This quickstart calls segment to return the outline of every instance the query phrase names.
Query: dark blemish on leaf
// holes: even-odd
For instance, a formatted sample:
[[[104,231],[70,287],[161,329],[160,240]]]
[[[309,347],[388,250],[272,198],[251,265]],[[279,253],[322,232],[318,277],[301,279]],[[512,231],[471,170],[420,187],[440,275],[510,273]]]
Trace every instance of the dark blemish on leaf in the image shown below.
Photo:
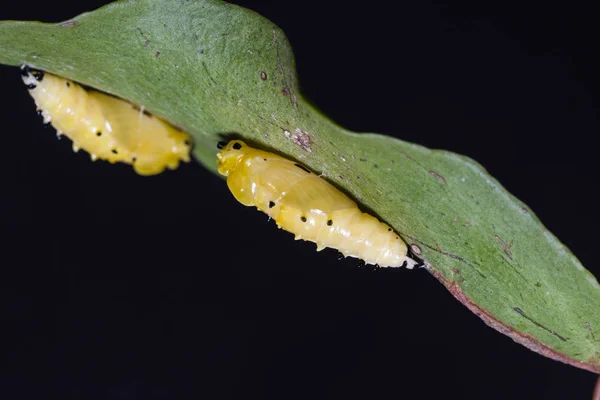
[[[309,169],[300,164],[294,163],[295,166],[310,174],[312,172]]]
[[[296,128],[294,134],[289,134],[293,142],[294,143],[299,146],[304,150],[308,152],[312,152],[312,139],[309,133],[298,128]]]
[[[454,259],[472,267],[482,278],[487,279],[487,276],[480,271],[477,267],[477,264],[472,262],[468,261],[462,257],[448,252],[444,252],[439,246],[434,246],[419,240],[419,239],[407,235],[408,238],[422,245],[447,257]]]
[[[61,24],[60,22],[59,27],[67,28],[71,27],[75,27],[79,25],[80,23],[77,21],[67,21],[62,23]]]
[[[161,52],[160,54],[160,51],[156,51],[155,56],[156,57],[160,56]]]
[[[216,80],[212,77],[208,70],[205,62],[203,60],[202,65],[207,75],[211,81],[215,84],[217,84]]]
[[[302,218],[300,218],[302,222],[306,222],[307,221],[306,217],[302,216],[300,217]]]
[[[522,210],[523,213],[528,213],[528,210],[527,209],[523,207]]]
[[[267,207],[272,208],[277,204],[275,202],[271,201],[269,202],[269,206]]]
[[[586,322],[585,325],[588,330],[590,333],[591,337],[594,342],[598,342],[598,340],[596,339],[594,334],[590,323],[588,322]]]
[[[445,184],[447,183],[447,182],[444,177],[435,172],[436,171],[431,170],[427,172],[436,178],[441,182]]]
[[[145,40],[144,44],[143,42],[143,47],[147,47],[150,43],[150,42],[149,40]]]
[[[260,73],[260,77],[262,81],[267,80],[267,73],[263,71]]]
[[[528,320],[538,327],[545,330],[566,343],[568,341],[568,339],[560,335],[556,332],[546,327],[538,322],[534,320],[523,312],[524,311],[517,307],[515,307],[512,309]]]
[[[540,282],[536,282],[535,285],[535,286],[539,288],[540,287],[542,287],[542,284]]]
[[[513,257],[512,256],[511,248],[513,244],[512,240],[508,245],[498,236],[496,234],[494,237],[498,243],[499,243],[503,246],[505,254],[512,260]]]
[[[368,160],[365,158],[359,158],[359,161],[363,162],[367,162]]]
[[[374,164],[374,166],[373,164],[374,168],[379,168],[378,164]]]
[[[298,108],[297,99],[296,95],[293,92],[293,87],[289,84],[286,76],[286,72],[284,69],[279,50],[279,43],[277,37],[276,31],[273,29],[273,42],[275,46],[276,53],[279,70],[279,72],[283,81],[283,86],[281,92],[284,96],[288,96],[291,90],[292,92],[290,97],[290,101],[294,108]],[[289,71],[290,80],[293,81],[294,79],[292,71]]]
[[[422,251],[421,251],[420,247],[415,244],[412,244],[410,245],[412,253],[416,255],[421,255]]]
[[[457,268],[452,268],[452,272],[456,274],[460,274],[460,270]]]

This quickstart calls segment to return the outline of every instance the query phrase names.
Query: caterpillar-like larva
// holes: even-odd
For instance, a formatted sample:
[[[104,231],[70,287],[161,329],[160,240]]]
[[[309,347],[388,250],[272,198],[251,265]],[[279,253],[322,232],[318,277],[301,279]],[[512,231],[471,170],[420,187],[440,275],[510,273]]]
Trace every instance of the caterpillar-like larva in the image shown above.
[[[166,168],[176,169],[181,161],[189,162],[190,158],[191,142],[189,135],[177,129],[159,118],[153,116],[131,103],[97,91],[85,89],[76,83],[54,75],[31,69],[24,65],[22,69],[22,78],[35,102],[38,111],[43,117],[44,123],[51,123],[56,129],[59,136],[63,134],[72,140],[72,145],[75,152],[82,149],[89,153],[92,160],[101,159],[111,163],[120,162],[131,164],[136,172],[141,175],[152,175],[160,173]]]
[[[356,203],[329,183],[302,165],[272,153],[252,148],[240,140],[233,140],[224,146],[217,156],[218,172],[227,177],[227,185],[236,199],[246,206],[255,206],[275,220],[278,227],[295,234],[295,238],[315,242],[319,251],[327,247],[338,249],[345,257],[356,257],[368,264],[376,264],[382,267],[399,267],[406,263],[407,268],[413,268],[416,262],[407,257],[407,247],[404,241],[387,225],[368,214],[360,211]]]

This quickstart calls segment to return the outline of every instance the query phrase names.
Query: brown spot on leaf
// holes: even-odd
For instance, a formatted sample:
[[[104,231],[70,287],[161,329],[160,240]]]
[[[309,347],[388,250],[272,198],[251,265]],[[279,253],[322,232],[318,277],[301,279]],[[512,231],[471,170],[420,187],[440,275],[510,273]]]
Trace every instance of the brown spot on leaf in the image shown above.
[[[421,248],[415,244],[411,244],[410,247],[411,247],[411,251],[416,255],[421,255],[422,253]]]
[[[312,139],[310,134],[296,127],[294,134],[284,129],[284,133],[286,137],[292,140],[292,142],[300,147],[305,151],[312,152]]]
[[[496,241],[502,245],[504,249],[505,254],[511,259],[512,259],[512,255],[511,248],[513,244],[512,240],[508,245],[498,236],[496,235],[494,236],[496,240]]]
[[[260,73],[260,77],[262,81],[267,80],[267,73],[263,71]]]
[[[428,173],[436,178],[441,182],[445,184],[447,183],[444,177],[440,175],[434,171],[433,170],[429,170]]]

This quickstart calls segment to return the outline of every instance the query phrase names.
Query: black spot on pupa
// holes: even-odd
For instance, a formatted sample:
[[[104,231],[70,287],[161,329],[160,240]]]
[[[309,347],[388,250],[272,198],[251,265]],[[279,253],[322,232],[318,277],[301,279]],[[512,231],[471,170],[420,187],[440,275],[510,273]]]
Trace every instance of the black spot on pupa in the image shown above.
[[[306,222],[307,220],[305,216],[301,216],[301,218],[300,218],[302,222]]]
[[[71,85],[69,81],[67,81],[66,84],[66,86],[70,88]]]
[[[112,149],[111,152],[114,154],[118,154],[118,151],[116,149]]]
[[[393,230],[390,228],[388,228],[388,232],[391,232]]]
[[[132,158],[132,162],[134,162],[135,163],[137,159],[135,156],[133,157]]]
[[[327,222],[328,227],[329,226],[332,226],[333,224],[333,222],[330,218]]]
[[[186,146],[190,146],[191,145],[191,141],[186,139],[185,141],[184,139],[184,143]]]
[[[233,145],[233,149],[238,150],[240,150],[242,147],[243,146],[239,143],[237,142]]]
[[[30,73],[31,69],[26,65],[23,65],[21,68],[21,75],[25,77],[27,77]]]
[[[267,159],[265,158],[262,159],[265,161],[267,161]]]
[[[41,82],[42,81],[44,77],[44,73],[41,71],[31,71],[31,74],[36,80]]]
[[[102,137],[102,132],[101,131],[97,131],[96,134],[96,136],[100,137],[101,135]]]
[[[269,203],[269,208],[273,208],[276,204],[275,202],[271,201]]]
[[[297,167],[310,174],[311,172],[310,170],[302,165],[295,163],[294,165]]]
[[[226,143],[227,142],[219,141],[217,144],[217,148],[219,149],[223,149],[225,147]]]

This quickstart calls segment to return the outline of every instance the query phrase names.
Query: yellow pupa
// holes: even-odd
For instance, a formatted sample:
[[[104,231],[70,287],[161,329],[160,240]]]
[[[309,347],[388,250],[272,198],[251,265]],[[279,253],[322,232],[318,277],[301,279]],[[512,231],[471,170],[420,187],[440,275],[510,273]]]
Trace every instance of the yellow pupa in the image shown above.
[[[327,247],[335,248],[347,257],[356,257],[368,264],[376,264],[382,267],[399,267],[406,263],[407,268],[413,268],[416,262],[407,257],[407,247],[404,241],[387,225],[368,214],[361,212],[354,201],[304,166],[272,153],[252,148],[240,140],[232,140],[217,154],[218,172],[227,177],[227,184],[234,197],[245,206],[255,206],[275,220],[280,228],[295,234],[295,238],[315,242],[319,251]]]
[[[81,148],[89,153],[92,160],[101,159],[111,163],[120,162],[131,164],[136,172],[141,175],[153,175],[161,173],[165,168],[176,169],[181,161],[188,162],[190,158],[191,142],[189,135],[175,128],[164,121],[145,112],[128,102],[94,90],[87,90],[76,83],[54,75],[30,69],[23,65],[22,70],[22,78],[35,102],[38,110],[43,117],[45,123],[51,123],[56,129],[59,136],[63,134],[72,140],[75,153]]]

